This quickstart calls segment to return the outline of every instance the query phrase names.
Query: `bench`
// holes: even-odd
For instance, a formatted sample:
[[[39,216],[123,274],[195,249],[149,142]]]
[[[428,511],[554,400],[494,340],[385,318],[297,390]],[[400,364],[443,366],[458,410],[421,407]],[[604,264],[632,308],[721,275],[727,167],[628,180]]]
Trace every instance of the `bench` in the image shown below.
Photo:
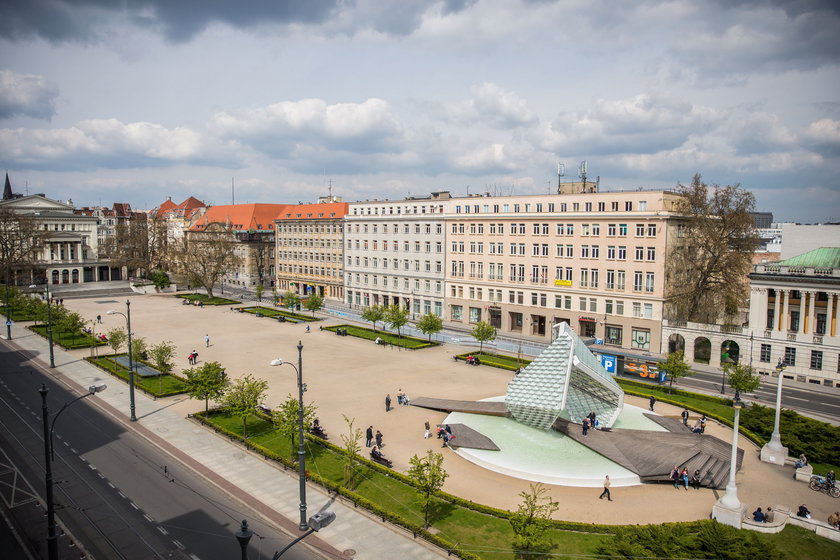
[[[370,457],[372,461],[381,465],[389,468],[393,468],[393,464],[392,461],[384,457],[375,457],[375,456],[371,454]]]

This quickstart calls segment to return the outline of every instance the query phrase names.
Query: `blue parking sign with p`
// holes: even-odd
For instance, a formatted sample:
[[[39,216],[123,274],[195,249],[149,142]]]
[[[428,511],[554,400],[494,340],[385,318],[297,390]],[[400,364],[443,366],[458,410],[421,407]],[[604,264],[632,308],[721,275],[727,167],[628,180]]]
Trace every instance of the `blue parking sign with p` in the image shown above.
[[[601,364],[608,373],[615,374],[616,372],[617,360],[615,356],[603,354],[601,354]]]

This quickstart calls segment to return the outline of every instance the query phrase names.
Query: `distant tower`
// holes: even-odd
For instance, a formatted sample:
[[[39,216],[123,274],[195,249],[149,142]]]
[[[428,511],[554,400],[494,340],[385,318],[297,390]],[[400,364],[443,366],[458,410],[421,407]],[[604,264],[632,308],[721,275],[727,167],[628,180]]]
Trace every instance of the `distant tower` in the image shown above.
[[[581,181],[582,185],[582,192],[586,192],[586,187],[587,167],[587,161],[583,160],[580,165],[578,171],[578,175]]]
[[[3,200],[10,200],[14,198],[12,191],[10,180],[8,173],[6,171],[5,179],[5,183],[3,196]]]
[[[557,190],[557,194],[562,194],[562,189],[561,185],[562,183],[562,179],[565,173],[565,164],[558,161],[557,168],[558,179]]]

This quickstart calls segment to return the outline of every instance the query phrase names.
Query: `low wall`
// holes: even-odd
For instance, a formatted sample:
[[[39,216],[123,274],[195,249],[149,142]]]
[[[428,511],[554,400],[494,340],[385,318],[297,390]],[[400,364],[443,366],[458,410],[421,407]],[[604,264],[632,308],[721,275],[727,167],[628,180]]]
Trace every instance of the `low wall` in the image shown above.
[[[751,514],[743,519],[741,525],[742,529],[750,530],[763,533],[780,533],[788,523],[795,525],[816,533],[819,536],[827,538],[834,541],[840,542],[840,531],[830,526],[827,522],[795,516],[789,509],[784,506],[774,506],[772,509],[772,521],[764,523],[753,521]]]
[[[814,532],[818,535],[840,543],[840,530],[835,529],[828,524],[827,522],[795,516],[791,516],[787,522]]]

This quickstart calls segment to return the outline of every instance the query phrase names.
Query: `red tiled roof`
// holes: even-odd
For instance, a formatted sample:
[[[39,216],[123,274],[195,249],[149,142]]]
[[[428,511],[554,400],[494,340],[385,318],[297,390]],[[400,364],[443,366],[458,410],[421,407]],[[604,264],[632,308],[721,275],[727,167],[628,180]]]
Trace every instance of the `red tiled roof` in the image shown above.
[[[320,219],[341,218],[348,214],[349,203],[338,202],[336,203],[320,203],[310,204],[288,205],[280,212],[276,219],[279,220]]]
[[[251,229],[259,231],[274,230],[273,221],[277,216],[288,205],[280,204],[274,204],[254,203],[252,204],[226,205],[210,207],[202,217],[188,229],[192,231],[201,231],[209,224],[214,223],[229,224],[235,231],[246,231]]]

